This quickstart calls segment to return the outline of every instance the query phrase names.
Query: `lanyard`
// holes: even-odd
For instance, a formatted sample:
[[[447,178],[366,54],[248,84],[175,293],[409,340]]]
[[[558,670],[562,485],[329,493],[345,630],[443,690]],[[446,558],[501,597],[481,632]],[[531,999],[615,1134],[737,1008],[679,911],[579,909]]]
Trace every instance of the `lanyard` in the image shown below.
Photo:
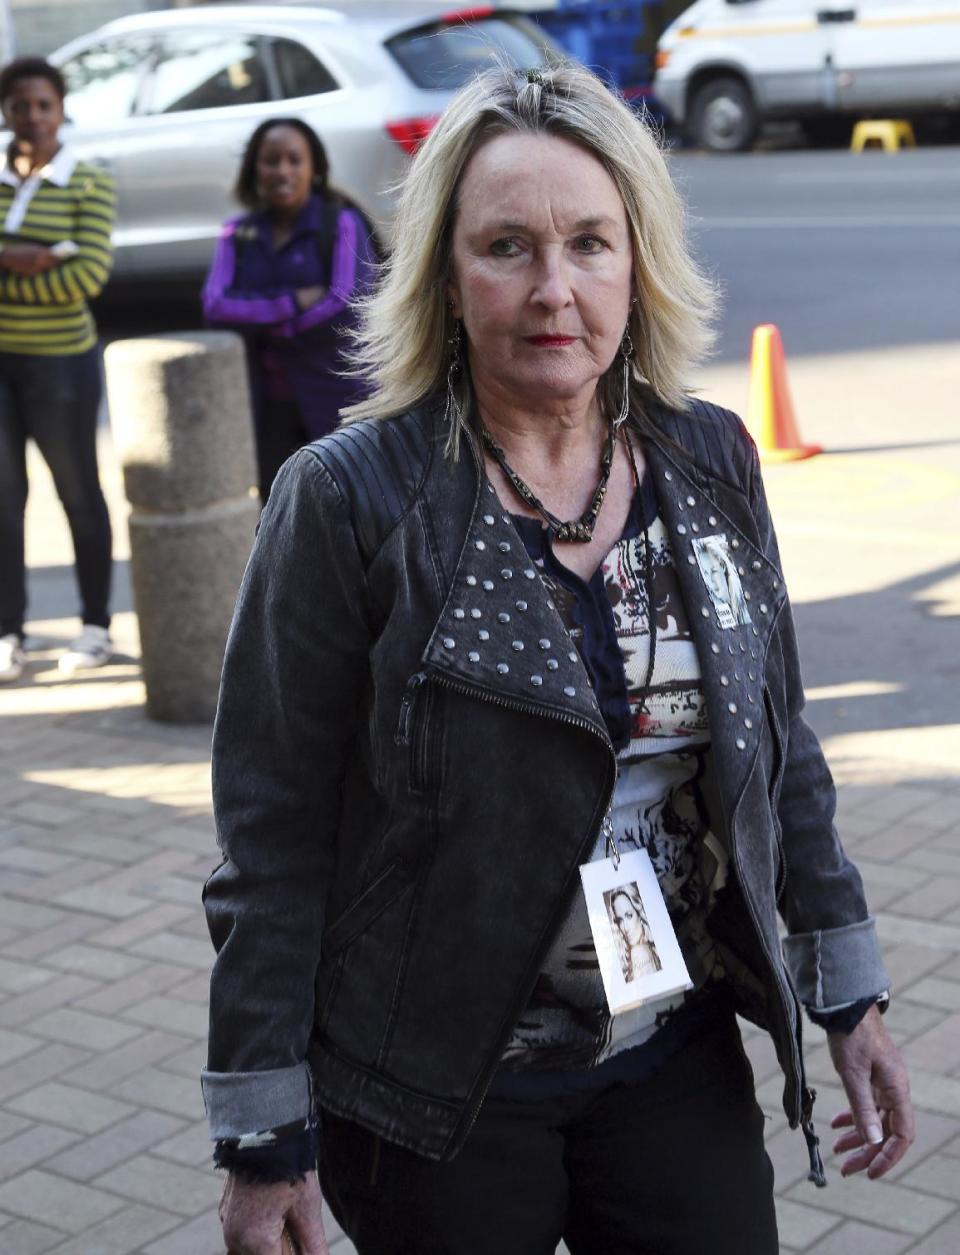
[[[646,595],[649,645],[648,661],[643,690],[650,691],[655,669],[658,630],[655,599],[653,559],[649,526],[644,516],[643,529],[644,559],[644,578]],[[601,830],[604,839],[606,856],[612,859],[615,868],[619,868],[620,854],[614,833],[612,799],[603,820]],[[623,435],[638,491],[642,488],[634,450],[629,434],[625,429]]]

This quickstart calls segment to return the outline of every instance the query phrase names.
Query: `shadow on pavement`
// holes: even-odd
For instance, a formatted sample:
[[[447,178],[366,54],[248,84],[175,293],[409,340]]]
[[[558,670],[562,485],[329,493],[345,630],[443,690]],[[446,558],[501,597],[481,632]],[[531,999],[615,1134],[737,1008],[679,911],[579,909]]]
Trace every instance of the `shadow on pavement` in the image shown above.
[[[929,591],[960,574],[960,562],[954,562],[880,588],[843,597],[802,603],[794,607],[807,688],[868,683],[889,688],[870,696],[830,697],[808,701],[807,713],[819,736],[855,732],[917,728],[960,723],[960,711],[955,695],[960,691],[960,654],[957,649],[959,614],[953,611],[942,612],[944,606]]]

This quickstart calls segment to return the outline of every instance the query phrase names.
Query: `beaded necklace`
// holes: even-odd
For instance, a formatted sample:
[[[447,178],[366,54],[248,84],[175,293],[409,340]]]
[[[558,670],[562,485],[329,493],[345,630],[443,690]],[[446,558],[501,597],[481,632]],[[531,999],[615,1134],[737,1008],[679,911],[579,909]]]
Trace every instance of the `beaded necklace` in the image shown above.
[[[616,433],[614,425],[610,422],[607,439],[601,460],[601,475],[590,503],[579,519],[563,521],[549,511],[530,488],[510,466],[503,451],[482,423],[480,432],[483,442],[519,497],[542,517],[547,524],[555,542],[589,543],[592,539],[594,531],[607,490],[612,469]]]

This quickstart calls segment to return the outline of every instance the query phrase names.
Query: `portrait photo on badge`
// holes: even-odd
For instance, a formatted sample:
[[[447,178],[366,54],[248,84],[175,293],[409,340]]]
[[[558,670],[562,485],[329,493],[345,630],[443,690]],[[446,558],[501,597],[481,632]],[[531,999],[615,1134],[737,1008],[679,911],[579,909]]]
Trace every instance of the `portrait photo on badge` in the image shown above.
[[[617,859],[608,858],[585,864],[580,869],[589,921],[610,1013],[617,1014],[690,988],[692,984],[652,865],[646,850],[637,849],[621,853]]]
[[[726,534],[721,533],[708,536],[693,538],[692,544],[700,573],[722,629],[727,629],[750,624],[751,620],[739,573],[732,555]]]

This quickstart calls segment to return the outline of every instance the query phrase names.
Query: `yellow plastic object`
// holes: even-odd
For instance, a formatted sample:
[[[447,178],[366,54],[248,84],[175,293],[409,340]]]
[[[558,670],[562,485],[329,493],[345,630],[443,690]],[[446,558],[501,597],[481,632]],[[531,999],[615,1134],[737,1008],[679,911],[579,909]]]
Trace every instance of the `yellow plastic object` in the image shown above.
[[[895,152],[904,147],[916,148],[914,132],[911,123],[903,119],[895,120],[888,119],[882,120],[875,119],[857,122],[852,133],[851,152],[862,152],[868,147],[879,147],[888,152]]]
[[[801,460],[822,452],[822,446],[804,444],[800,438],[787,378],[785,358],[779,328],[771,323],[755,327],[752,344],[750,387],[747,417],[747,426],[758,447],[762,462],[774,463]]]

